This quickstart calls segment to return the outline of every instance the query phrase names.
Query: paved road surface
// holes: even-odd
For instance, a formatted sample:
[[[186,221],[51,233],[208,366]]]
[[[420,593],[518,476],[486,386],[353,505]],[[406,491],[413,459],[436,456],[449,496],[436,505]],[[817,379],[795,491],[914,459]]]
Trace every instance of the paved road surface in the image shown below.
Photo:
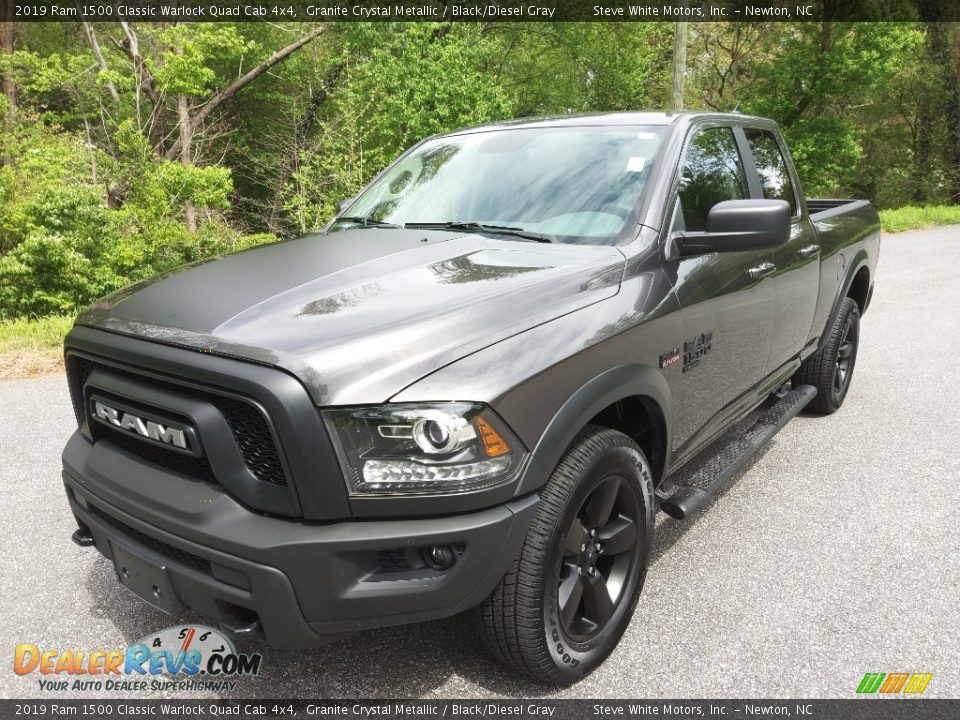
[[[650,572],[636,615],[617,651],[600,670],[574,687],[560,692],[522,681],[487,658],[468,617],[369,633],[312,652],[283,652],[257,647],[265,656],[261,676],[238,684],[241,697],[419,696],[456,697],[556,695],[594,697],[850,697],[864,672],[935,672],[926,696],[960,697],[960,404],[960,279],[960,226],[889,236],[884,239],[874,305],[864,319],[856,376],[843,410],[828,419],[802,415],[786,427],[758,460],[703,513],[686,523],[661,518]],[[0,698],[41,696],[36,677],[18,678],[10,668],[15,643],[31,642],[51,648],[108,649],[120,647],[168,624],[165,618],[116,587],[111,565],[93,551],[76,548],[68,539],[74,527],[59,479],[59,453],[75,422],[61,377],[0,383],[0,658]]]

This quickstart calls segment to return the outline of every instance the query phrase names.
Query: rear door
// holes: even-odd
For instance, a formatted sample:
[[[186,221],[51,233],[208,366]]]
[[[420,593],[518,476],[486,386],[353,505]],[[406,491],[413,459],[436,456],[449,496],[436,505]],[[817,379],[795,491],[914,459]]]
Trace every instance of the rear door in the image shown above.
[[[766,369],[770,374],[801,351],[809,335],[816,307],[819,288],[819,272],[820,248],[816,233],[799,200],[798,184],[792,173],[786,149],[778,132],[769,127],[744,127],[744,135],[751,154],[747,162],[749,175],[754,173],[753,197],[784,200],[790,203],[793,213],[790,239],[788,243],[772,251],[772,261],[776,267],[773,284],[774,288],[776,312],[770,327],[769,354]]]
[[[769,338],[774,305],[773,279],[771,275],[772,251],[764,250],[714,253],[668,260],[664,267],[671,279],[682,310],[684,337],[678,339],[682,368],[681,390],[674,416],[674,451],[682,448],[719,413],[763,377],[769,353]],[[679,175],[671,230],[705,230],[708,211],[719,201],[750,198],[745,166],[734,129],[728,126],[708,126],[696,129],[688,140]]]

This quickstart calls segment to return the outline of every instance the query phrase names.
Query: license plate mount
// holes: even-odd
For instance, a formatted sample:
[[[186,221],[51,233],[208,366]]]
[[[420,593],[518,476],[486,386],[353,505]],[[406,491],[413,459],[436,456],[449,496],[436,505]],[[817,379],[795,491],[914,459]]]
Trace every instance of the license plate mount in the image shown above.
[[[146,603],[168,615],[174,616],[182,612],[183,607],[173,588],[165,563],[163,559],[111,538],[110,543],[112,548],[114,564],[117,577],[119,583]]]

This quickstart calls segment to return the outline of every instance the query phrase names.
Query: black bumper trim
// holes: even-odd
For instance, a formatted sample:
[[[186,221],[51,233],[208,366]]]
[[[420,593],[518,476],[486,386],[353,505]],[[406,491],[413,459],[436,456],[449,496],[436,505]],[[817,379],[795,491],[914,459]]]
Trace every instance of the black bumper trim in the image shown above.
[[[172,585],[181,603],[218,622],[229,622],[223,608],[234,606],[256,612],[267,644],[282,648],[314,647],[362,629],[403,624],[450,616],[478,605],[495,587],[519,549],[538,501],[536,494],[476,513],[423,520],[348,521],[326,525],[311,525],[244,512],[250,523],[239,522],[236,512],[211,510],[209,515],[197,516],[218,545],[230,547],[231,553],[214,546],[214,541],[202,544],[185,539],[167,517],[139,519],[93,493],[91,486],[63,473],[72,510],[101,553],[111,558],[111,537],[145,547],[167,558]],[[463,548],[456,564],[447,572],[423,568],[406,572],[381,573],[376,566],[380,548],[413,547],[444,543]],[[209,572],[183,559],[188,556],[209,564]]]

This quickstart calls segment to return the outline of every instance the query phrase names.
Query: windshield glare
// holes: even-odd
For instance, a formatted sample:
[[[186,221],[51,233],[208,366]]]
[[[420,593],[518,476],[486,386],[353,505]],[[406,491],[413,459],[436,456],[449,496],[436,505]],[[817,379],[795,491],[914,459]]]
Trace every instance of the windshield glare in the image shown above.
[[[598,244],[615,242],[627,226],[645,191],[665,127],[613,127],[523,128],[479,132],[433,139],[404,155],[354,203],[345,214],[397,225],[424,223],[469,222],[512,227],[553,236],[560,241]]]

